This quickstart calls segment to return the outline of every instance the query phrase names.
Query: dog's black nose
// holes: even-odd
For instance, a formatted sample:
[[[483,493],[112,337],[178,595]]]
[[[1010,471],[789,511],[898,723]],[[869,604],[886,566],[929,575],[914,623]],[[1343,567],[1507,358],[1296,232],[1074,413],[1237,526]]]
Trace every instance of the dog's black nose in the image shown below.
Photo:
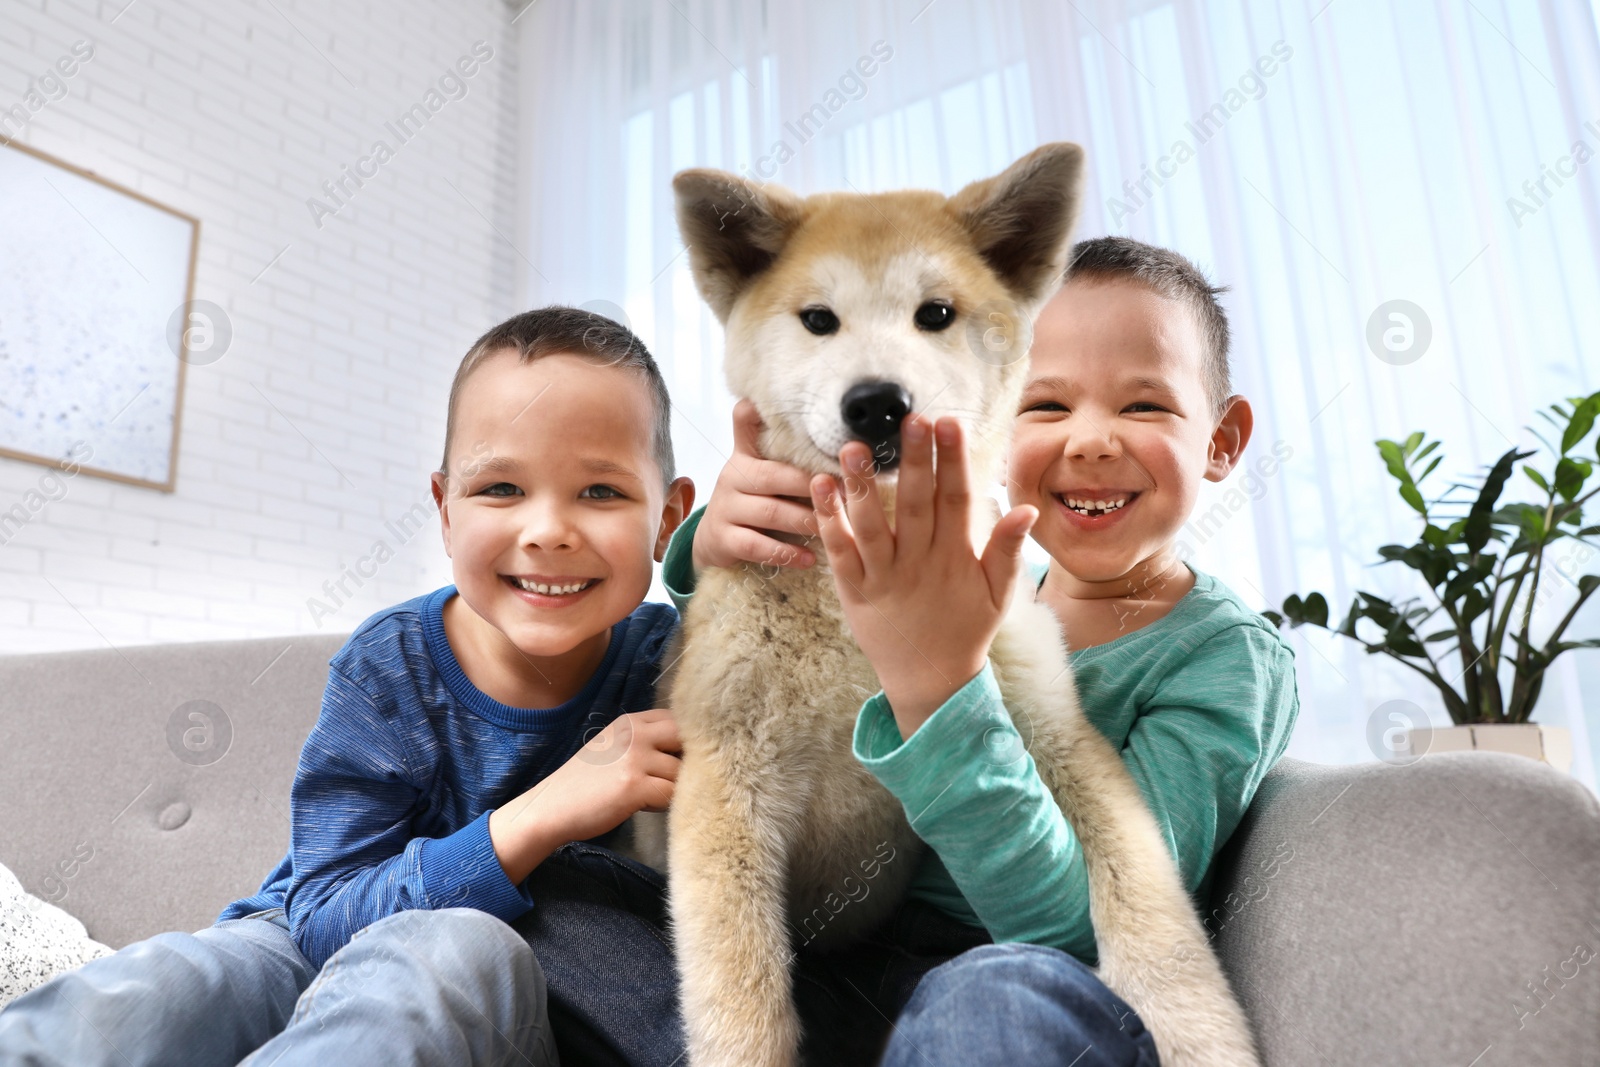
[[[852,386],[844,395],[841,405],[842,418],[854,437],[868,444],[880,468],[891,469],[897,465],[900,457],[900,425],[911,409],[911,396],[899,383],[884,381],[868,381]]]

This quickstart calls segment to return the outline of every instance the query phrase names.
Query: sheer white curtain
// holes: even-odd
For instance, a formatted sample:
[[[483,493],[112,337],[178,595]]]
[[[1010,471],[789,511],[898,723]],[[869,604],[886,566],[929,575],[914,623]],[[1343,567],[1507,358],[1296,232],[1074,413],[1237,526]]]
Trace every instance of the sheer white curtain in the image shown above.
[[[1423,592],[1403,565],[1372,566],[1379,545],[1416,539],[1415,515],[1395,495],[1372,442],[1421,430],[1444,443],[1432,490],[1479,471],[1514,443],[1531,448],[1535,410],[1600,386],[1600,56],[1594,7],[1576,0],[1447,0],[1415,5],[1366,0],[974,3],[969,0],[739,3],[722,0],[540,2],[521,16],[526,211],[519,236],[527,301],[619,306],[660,359],[675,397],[680,465],[708,493],[730,444],[730,398],[720,378],[721,331],[696,297],[671,212],[670,175],[686,166],[716,166],[805,191],[923,186],[951,192],[1049,139],[1083,143],[1091,166],[1080,236],[1118,232],[1179,249],[1232,291],[1225,300],[1235,332],[1234,387],[1253,399],[1258,425],[1240,471],[1206,492],[1185,537],[1197,566],[1221,577],[1256,608],[1277,607],[1289,592],[1323,591],[1340,616],[1358,588],[1398,599]],[[1439,724],[1449,721],[1431,688],[1403,667],[1322,632],[1294,631],[1303,708],[1291,753],[1327,763],[1370,759],[1367,718],[1390,699],[1412,700]],[[1578,652],[1557,661],[1535,717],[1574,730],[1576,776],[1593,787],[1600,718],[1599,655]],[[1398,300],[1416,337],[1431,335],[1416,359],[1379,358],[1368,342],[1369,322]],[[1600,611],[1589,607],[1570,633],[1600,633]],[[1537,609],[1549,627],[1564,609],[1558,599]],[[1581,572],[1600,571],[1600,557],[1578,558]]]

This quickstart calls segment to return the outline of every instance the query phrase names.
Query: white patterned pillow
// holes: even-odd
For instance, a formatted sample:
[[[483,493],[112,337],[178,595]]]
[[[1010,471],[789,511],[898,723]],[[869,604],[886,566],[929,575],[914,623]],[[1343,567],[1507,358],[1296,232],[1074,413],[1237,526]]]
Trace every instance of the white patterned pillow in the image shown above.
[[[25,892],[13,872],[0,864],[0,1007],[56,976],[101,956],[111,954],[114,950],[89,938],[83,924],[59,907]]]

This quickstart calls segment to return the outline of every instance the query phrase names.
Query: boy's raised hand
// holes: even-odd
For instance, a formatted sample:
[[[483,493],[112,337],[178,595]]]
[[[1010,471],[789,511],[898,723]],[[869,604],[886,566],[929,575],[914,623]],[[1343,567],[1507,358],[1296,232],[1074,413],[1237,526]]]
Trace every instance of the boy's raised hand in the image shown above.
[[[519,884],[537,865],[564,843],[590,839],[614,828],[638,811],[665,812],[672,798],[681,763],[681,742],[675,718],[669,709],[652,709],[619,715],[556,770],[527,791],[490,813],[489,832],[498,858],[513,884]]]
[[[998,521],[980,558],[973,550],[969,529],[970,495],[963,428],[953,416],[938,420],[937,481],[933,467],[934,426],[924,415],[912,414],[901,426],[902,452],[892,530],[876,485],[870,451],[863,442],[848,442],[839,454],[846,477],[842,511],[839,486],[831,475],[817,475],[811,482],[822,539],[833,571],[837,591],[854,636],[874,668],[904,738],[908,737],[947,700],[981,671],[1013,592],[1021,560],[1021,545],[1039,514],[1030,504],[1014,508]]]
[[[742,561],[806,568],[815,563],[815,554],[806,548],[789,544],[769,535],[770,530],[815,536],[817,523],[810,503],[809,474],[796,466],[763,458],[756,449],[762,422],[754,403],[740,398],[733,409],[734,453],[721,472],[693,539],[691,558],[696,571],[709,567],[728,567]]]

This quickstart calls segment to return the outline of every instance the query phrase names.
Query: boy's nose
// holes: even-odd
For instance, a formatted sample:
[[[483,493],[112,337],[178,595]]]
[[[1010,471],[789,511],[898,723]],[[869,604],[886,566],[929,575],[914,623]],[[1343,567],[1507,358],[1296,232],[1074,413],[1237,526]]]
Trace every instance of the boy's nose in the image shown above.
[[[574,524],[564,508],[558,506],[542,505],[531,501],[526,503],[521,525],[520,539],[523,544],[548,549],[572,547],[576,541]]]
[[[1071,432],[1068,436],[1064,448],[1066,456],[1073,459],[1101,459],[1114,458],[1120,453],[1112,435],[1101,420],[1087,416],[1080,411]]]
[[[846,391],[841,402],[841,416],[854,437],[868,444],[879,466],[885,469],[895,468],[900,457],[899,436],[901,424],[911,409],[912,403],[908,391],[896,381],[868,381],[856,384]]]

